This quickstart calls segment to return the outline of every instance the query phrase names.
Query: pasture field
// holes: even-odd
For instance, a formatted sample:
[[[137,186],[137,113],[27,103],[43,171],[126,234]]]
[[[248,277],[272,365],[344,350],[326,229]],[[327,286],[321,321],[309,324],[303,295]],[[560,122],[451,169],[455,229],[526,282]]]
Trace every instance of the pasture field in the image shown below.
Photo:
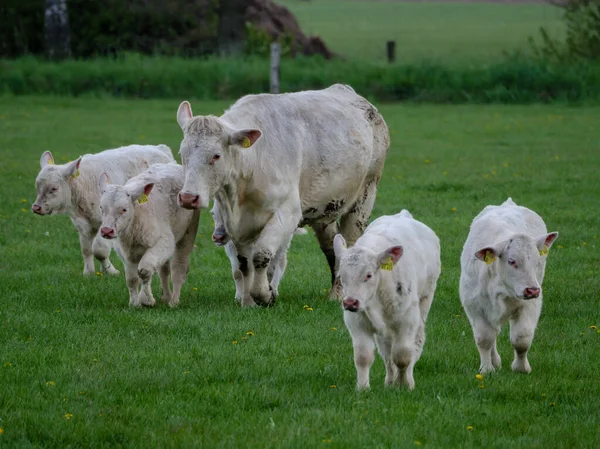
[[[373,217],[406,208],[436,231],[441,239],[443,269],[427,326],[426,348],[415,370],[416,390],[384,389],[384,366],[378,357],[371,371],[371,392],[356,393],[351,342],[338,304],[327,300],[329,273],[314,236],[295,236],[289,255],[289,263],[275,308],[243,310],[233,302],[234,286],[224,251],[211,245],[211,214],[204,213],[180,307],[130,310],[124,276],[84,278],[76,232],[67,217],[38,217],[30,212],[41,152],[51,150],[59,162],[127,143],[167,143],[177,152],[182,135],[174,116],[180,100],[129,100],[44,97],[2,97],[0,113],[0,447],[339,447],[476,447],[499,448],[529,447],[570,448],[597,447],[600,435],[598,355],[600,351],[600,280],[598,273],[600,202],[600,141],[598,131],[600,108],[571,108],[563,106],[441,106],[383,105],[379,107],[391,128],[392,142]],[[480,360],[458,296],[459,256],[472,219],[486,204],[498,204],[508,197],[541,213],[550,231],[561,232],[549,255],[544,287],[545,304],[530,356],[532,375],[511,373],[512,350],[506,328],[498,340],[503,369],[480,382],[475,378]],[[220,114],[228,104],[192,102],[195,114]]]
[[[438,2],[318,0],[310,1],[278,0],[295,14],[305,34],[321,36],[332,51],[350,60],[371,61],[386,61],[385,42],[389,40],[397,40],[397,63],[402,64],[417,64],[425,61],[451,66],[484,65],[502,60],[504,51],[511,53],[518,50],[526,53],[530,51],[528,41],[529,36],[539,38],[539,28],[543,26],[553,38],[562,38],[564,31],[560,9],[543,3],[526,3],[504,4],[493,2]]]

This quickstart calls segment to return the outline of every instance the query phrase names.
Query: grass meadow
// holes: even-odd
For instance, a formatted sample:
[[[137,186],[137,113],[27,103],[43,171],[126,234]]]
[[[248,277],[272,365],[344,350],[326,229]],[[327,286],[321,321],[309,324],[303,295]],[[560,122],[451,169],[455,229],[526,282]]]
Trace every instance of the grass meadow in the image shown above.
[[[275,308],[243,310],[233,302],[234,286],[225,252],[211,244],[211,214],[204,213],[180,307],[130,310],[124,276],[83,278],[77,234],[67,217],[35,217],[30,211],[41,152],[51,150],[60,163],[86,153],[131,143],[168,143],[177,153],[181,134],[174,116],[180,100],[129,100],[44,97],[2,97],[0,119],[0,447],[338,447],[494,447],[596,448],[600,437],[598,354],[600,349],[598,250],[600,143],[598,136],[600,108],[571,108],[563,106],[452,106],[380,105],[391,130],[392,143],[372,218],[406,208],[436,231],[441,240],[443,269],[427,326],[428,337],[423,356],[415,368],[416,390],[384,389],[384,365],[378,357],[371,371],[372,391],[356,393],[351,343],[339,305],[326,299],[330,274],[313,235],[295,236]],[[471,330],[458,298],[459,256],[472,219],[486,204],[499,204],[509,196],[543,215],[549,230],[561,232],[547,263],[544,309],[530,356],[532,375],[511,373],[512,350],[506,328],[498,339],[503,366],[499,373],[476,380],[479,361]],[[227,102],[192,102],[195,114],[221,113]]]
[[[278,0],[295,14],[303,31],[307,34],[321,36],[332,51],[350,60],[381,62],[386,60],[385,44],[387,40],[396,40],[397,64],[417,64],[425,61],[451,66],[485,65],[501,61],[505,52],[511,53],[518,51],[529,53],[528,37],[539,37],[539,28],[543,26],[553,38],[561,39],[565,32],[561,19],[561,10],[548,4],[538,3],[516,3],[503,4],[492,2],[443,2],[316,0],[312,1]]]

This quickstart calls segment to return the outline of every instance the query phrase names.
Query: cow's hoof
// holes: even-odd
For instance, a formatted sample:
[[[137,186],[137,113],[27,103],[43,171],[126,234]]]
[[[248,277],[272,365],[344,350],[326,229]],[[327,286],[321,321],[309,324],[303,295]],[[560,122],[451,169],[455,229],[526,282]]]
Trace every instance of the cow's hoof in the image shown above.
[[[112,265],[107,268],[108,269],[103,270],[103,274],[104,273],[108,275],[116,276],[120,275],[120,271],[115,268]]]

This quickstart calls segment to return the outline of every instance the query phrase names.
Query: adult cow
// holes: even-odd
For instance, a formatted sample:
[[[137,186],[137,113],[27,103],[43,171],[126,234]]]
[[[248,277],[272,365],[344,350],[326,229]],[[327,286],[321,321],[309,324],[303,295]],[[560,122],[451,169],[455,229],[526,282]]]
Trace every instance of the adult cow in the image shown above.
[[[385,121],[375,107],[348,86],[337,84],[323,90],[272,95],[266,94],[244,96],[221,116],[193,116],[190,104],[185,100],[178,109],[177,120],[185,135],[180,147],[185,177],[184,185],[178,197],[180,206],[193,209],[208,207],[211,199],[216,197],[220,203],[227,233],[235,243],[244,280],[243,306],[268,305],[274,298],[267,276],[268,263],[280,251],[285,251],[296,227],[308,224],[312,227],[327,258],[332,276],[332,296],[339,297],[339,283],[336,279],[335,255],[333,249],[333,237],[340,232],[351,246],[362,234],[370,217],[389,144],[389,132]]]

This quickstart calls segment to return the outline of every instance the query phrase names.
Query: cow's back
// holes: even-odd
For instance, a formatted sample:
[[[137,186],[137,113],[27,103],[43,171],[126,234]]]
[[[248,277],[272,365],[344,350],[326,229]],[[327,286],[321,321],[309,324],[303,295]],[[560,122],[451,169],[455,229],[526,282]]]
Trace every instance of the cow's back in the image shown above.
[[[266,182],[279,180],[296,184],[304,207],[309,207],[311,202],[320,203],[327,200],[327,196],[344,196],[348,185],[360,186],[368,174],[378,175],[382,169],[389,140],[385,122],[375,107],[347,86],[335,85],[323,90],[273,95],[269,94],[251,95],[244,97],[234,104],[221,118],[235,128],[259,128],[264,135],[252,151],[256,152],[256,163],[270,173]]]

